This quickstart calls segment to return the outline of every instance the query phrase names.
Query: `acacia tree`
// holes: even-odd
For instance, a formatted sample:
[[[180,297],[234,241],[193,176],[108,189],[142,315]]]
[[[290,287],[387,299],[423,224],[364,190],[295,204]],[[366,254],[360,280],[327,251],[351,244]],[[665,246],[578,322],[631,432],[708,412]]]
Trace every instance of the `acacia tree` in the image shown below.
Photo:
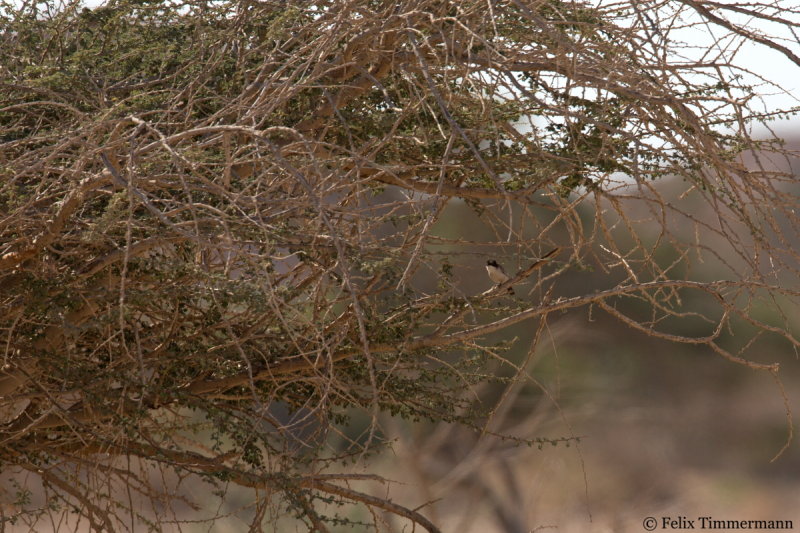
[[[800,65],[785,40],[758,32],[752,20],[794,32],[796,12],[773,2],[737,4],[682,0],[582,3],[557,0],[464,1],[170,2],[159,0],[113,0],[93,10],[74,2],[3,2],[0,50],[0,316],[3,356],[0,384],[2,461],[19,485],[16,504],[1,519],[35,527],[47,518],[67,530],[86,520],[92,530],[163,529],[185,517],[186,483],[200,480],[209,493],[239,485],[252,493],[249,510],[253,531],[288,514],[318,532],[351,518],[346,505],[369,507],[374,527],[390,527],[386,512],[436,532],[424,513],[369,493],[374,476],[350,474],[338,464],[381,447],[380,413],[482,427],[488,412],[461,392],[488,379],[486,361],[503,357],[484,337],[525,321],[535,333],[531,353],[551,314],[582,307],[601,310],[652,336],[706,347],[730,361],[778,375],[778,365],[759,356],[757,339],[772,335],[795,347],[788,320],[764,320],[759,308],[781,309],[795,305],[797,188],[770,158],[785,153],[778,138],[753,139],[751,129],[787,111],[767,108],[755,77],[735,63],[740,44],[755,43]],[[480,269],[488,256],[505,263],[513,279],[498,288],[463,281],[469,267]],[[443,229],[453,203],[465,203],[483,226],[483,236],[465,237]],[[606,276],[607,289],[589,293],[562,290],[564,276],[590,268]],[[692,268],[702,260],[718,266],[716,280],[699,279]],[[697,47],[684,42],[699,29],[717,32]],[[370,421],[360,437],[347,429],[352,416]],[[197,512],[189,520],[214,520],[218,515]],[[36,501],[31,486],[47,495],[47,505]]]

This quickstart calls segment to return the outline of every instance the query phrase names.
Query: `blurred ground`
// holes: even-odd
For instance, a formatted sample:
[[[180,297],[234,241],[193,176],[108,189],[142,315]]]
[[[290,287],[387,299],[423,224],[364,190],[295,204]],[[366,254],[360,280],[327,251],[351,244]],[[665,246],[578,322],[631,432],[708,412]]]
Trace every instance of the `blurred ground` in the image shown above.
[[[530,372],[556,397],[562,413],[532,387],[520,392],[505,420],[504,429],[523,437],[571,435],[583,436],[579,446],[516,447],[486,436],[478,442],[472,432],[455,428],[398,428],[399,445],[379,465],[382,474],[401,483],[391,488],[393,498],[413,506],[433,501],[425,510],[447,532],[642,532],[644,518],[655,517],[662,532],[663,517],[685,517],[699,526],[698,517],[710,516],[717,520],[794,520],[794,528],[800,528],[800,458],[796,441],[774,462],[770,462],[786,442],[789,430],[781,391],[769,374],[753,372],[710,353],[649,339],[612,321],[582,322],[577,314],[553,326],[562,333],[557,352],[544,353]],[[781,379],[794,406],[799,396],[797,362],[793,354],[770,354],[782,363]]]

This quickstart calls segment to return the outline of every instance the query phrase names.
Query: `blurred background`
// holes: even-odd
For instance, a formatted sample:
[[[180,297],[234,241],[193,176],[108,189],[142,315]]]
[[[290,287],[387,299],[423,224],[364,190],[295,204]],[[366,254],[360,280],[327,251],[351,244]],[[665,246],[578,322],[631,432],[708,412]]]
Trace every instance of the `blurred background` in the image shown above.
[[[584,308],[552,317],[535,353],[528,354],[536,325],[528,321],[483,342],[513,342],[505,357],[522,366],[531,354],[526,373],[530,379],[510,387],[490,385],[476,393],[488,404],[504,398],[486,429],[527,439],[579,437],[581,441],[529,447],[458,427],[384,419],[389,437],[396,439],[392,450],[373,460],[362,472],[376,472],[396,483],[375,491],[421,509],[446,532],[510,532],[549,531],[574,532],[642,532],[645,517],[667,518],[711,516],[717,520],[791,520],[800,528],[800,454],[786,410],[796,411],[800,394],[800,363],[790,343],[778,339],[752,338],[744,327],[722,341],[731,349],[753,342],[760,362],[780,362],[779,383],[767,372],[757,372],[724,359],[706,347],[674,343],[646,336],[597,309]],[[468,205],[453,201],[441,218],[439,233],[450,238],[483,240],[487,231]],[[573,269],[559,281],[557,298],[608,289],[616,283],[606,272]],[[461,285],[474,292],[489,287],[481,257],[453,261],[472,265],[454,272]],[[724,256],[695,261],[692,279],[727,279],[729,271],[722,263],[735,260],[733,249]],[[757,317],[767,323],[787,321],[796,330],[797,316],[765,303]],[[685,191],[686,183],[666,180],[658,190],[669,200]],[[642,211],[638,227],[643,240],[659,226]],[[678,223],[672,231],[692,242],[693,225]],[[686,309],[703,310],[707,305],[700,298],[682,302]],[[501,259],[511,273],[523,267],[510,255]],[[697,335],[698,322],[687,320],[683,334]],[[800,139],[786,128],[788,146],[800,147]],[[433,287],[436,277],[431,273],[417,282]],[[593,219],[595,205],[588,201],[583,215]],[[659,262],[666,266],[678,258],[665,253]],[[782,168],[797,171],[796,161],[785,161]],[[524,301],[525,284],[516,290]],[[729,244],[718,242],[712,247],[724,249]],[[460,249],[467,256],[475,251]]]

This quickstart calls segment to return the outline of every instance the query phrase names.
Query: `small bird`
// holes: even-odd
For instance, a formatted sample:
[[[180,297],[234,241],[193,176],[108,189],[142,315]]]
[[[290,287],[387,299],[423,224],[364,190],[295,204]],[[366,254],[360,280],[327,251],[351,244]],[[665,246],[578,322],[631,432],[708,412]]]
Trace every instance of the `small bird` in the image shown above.
[[[506,273],[501,265],[498,264],[496,260],[488,260],[486,264],[486,269],[489,277],[492,281],[498,285],[502,284],[509,280],[510,278]],[[513,295],[514,293],[513,288],[509,286],[508,292]]]

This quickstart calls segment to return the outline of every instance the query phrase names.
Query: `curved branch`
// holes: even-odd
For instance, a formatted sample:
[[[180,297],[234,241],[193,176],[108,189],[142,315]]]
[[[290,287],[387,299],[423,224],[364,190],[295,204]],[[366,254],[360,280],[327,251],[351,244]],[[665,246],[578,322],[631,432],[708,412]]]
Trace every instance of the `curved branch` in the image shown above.
[[[83,179],[67,194],[54,218],[41,233],[35,237],[31,245],[22,250],[7,253],[0,257],[0,270],[10,269],[37,255],[46,247],[54,242],[61,232],[67,221],[83,202],[86,194],[111,182],[111,172],[104,172],[97,176],[90,176]]]
[[[344,497],[353,501],[359,501],[369,506],[379,508],[410,520],[415,523],[419,524],[431,533],[441,533],[437,527],[421,514],[415,511],[396,504],[388,500],[372,496],[350,489],[312,478],[302,482],[303,486],[339,496]]]

